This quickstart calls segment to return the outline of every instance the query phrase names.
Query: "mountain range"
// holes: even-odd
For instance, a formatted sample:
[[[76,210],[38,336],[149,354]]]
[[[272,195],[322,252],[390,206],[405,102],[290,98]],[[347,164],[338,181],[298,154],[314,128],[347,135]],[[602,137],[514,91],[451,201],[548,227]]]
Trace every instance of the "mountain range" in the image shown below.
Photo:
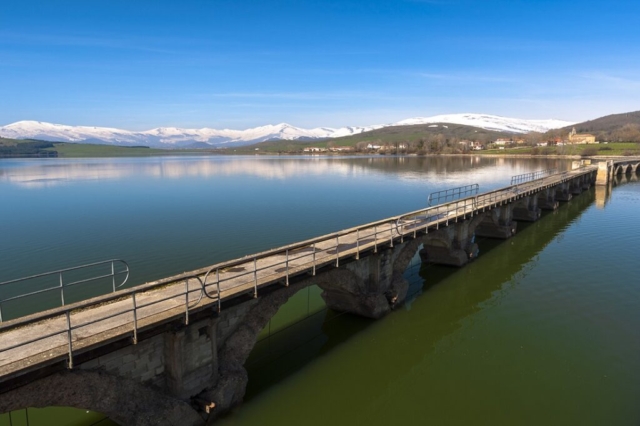
[[[172,127],[162,127],[138,132],[114,128],[66,125],[35,121],[21,121],[0,127],[0,137],[15,139],[33,139],[56,142],[88,143],[127,146],[136,146],[141,145],[159,148],[210,147],[233,147],[273,140],[316,140],[349,136],[386,127],[433,124],[460,124],[490,130],[520,134],[534,131],[539,132],[570,126],[575,123],[559,120],[527,120],[483,114],[450,114],[427,117],[420,117],[403,120],[395,123],[362,127],[348,127],[336,128],[322,127],[311,129],[298,128],[285,123],[274,125],[267,125],[244,130],[216,129],[209,128],[195,129],[184,129]]]

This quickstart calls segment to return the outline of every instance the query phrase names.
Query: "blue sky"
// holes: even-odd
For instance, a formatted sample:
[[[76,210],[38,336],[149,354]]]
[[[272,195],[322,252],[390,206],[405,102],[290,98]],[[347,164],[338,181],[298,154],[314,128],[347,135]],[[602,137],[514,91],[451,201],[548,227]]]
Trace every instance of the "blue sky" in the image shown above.
[[[640,1],[516,0],[367,0],[255,0],[122,1],[118,0],[3,0],[0,17],[0,126],[24,119],[76,125],[90,125],[142,130],[160,126],[232,128],[237,129],[286,122],[300,127],[364,125],[392,122],[411,117],[450,113],[475,112],[533,119],[555,118],[580,121],[608,114],[640,110]]]

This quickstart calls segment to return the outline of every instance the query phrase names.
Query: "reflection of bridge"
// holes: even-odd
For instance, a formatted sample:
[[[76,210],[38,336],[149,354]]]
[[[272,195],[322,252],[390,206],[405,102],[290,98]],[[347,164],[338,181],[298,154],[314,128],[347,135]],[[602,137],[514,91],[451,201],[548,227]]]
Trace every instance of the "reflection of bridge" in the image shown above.
[[[518,220],[535,221],[540,217],[540,209],[552,209],[590,186],[595,181],[597,166],[587,166],[447,203],[183,274],[0,324],[0,380],[1,386],[0,412],[27,407],[62,405],[97,410],[124,424],[201,424],[209,411],[222,412],[242,400],[247,379],[243,365],[263,327],[292,294],[310,285],[318,285],[324,290],[323,297],[330,308],[375,318],[381,317],[403,301],[408,290],[402,273],[419,248],[425,261],[460,266],[479,254],[474,235],[502,238],[513,236]]]

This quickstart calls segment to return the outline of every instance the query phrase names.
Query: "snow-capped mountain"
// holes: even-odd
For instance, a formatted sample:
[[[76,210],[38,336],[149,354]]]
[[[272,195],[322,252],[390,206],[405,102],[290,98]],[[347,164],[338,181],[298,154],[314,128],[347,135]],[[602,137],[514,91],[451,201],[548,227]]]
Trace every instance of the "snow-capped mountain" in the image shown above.
[[[452,114],[429,117],[412,118],[395,123],[362,127],[345,127],[336,129],[325,127],[310,129],[299,128],[283,123],[276,125],[267,125],[245,130],[217,129],[206,128],[198,129],[184,129],[172,127],[164,127],[138,132],[114,128],[79,126],[72,126],[33,121],[21,121],[0,127],[0,137],[16,139],[36,139],[49,141],[98,143],[118,145],[141,145],[164,148],[177,148],[196,144],[214,146],[236,146],[272,140],[309,140],[342,137],[384,127],[394,126],[439,123],[462,124],[486,129],[518,133],[526,133],[532,131],[544,132],[548,130],[568,126],[574,123],[558,120],[526,120],[479,114]]]
[[[358,127],[302,129],[283,123],[276,125],[267,125],[245,130],[234,130],[226,129],[220,130],[208,128],[196,129],[183,129],[172,127],[167,128],[163,127],[140,132],[136,132],[112,128],[77,126],[72,126],[33,121],[20,121],[0,128],[0,137],[16,139],[36,139],[50,141],[100,143],[118,145],[143,145],[164,148],[181,147],[199,143],[203,143],[213,146],[235,146],[280,139],[289,140],[310,140],[346,136],[381,127],[381,126]]]
[[[553,119],[543,120],[529,120],[510,118],[492,115],[478,114],[450,114],[446,115],[438,115],[430,117],[420,117],[403,120],[393,125],[411,125],[441,123],[458,124],[482,128],[488,130],[516,133],[543,132],[572,125],[576,123]]]

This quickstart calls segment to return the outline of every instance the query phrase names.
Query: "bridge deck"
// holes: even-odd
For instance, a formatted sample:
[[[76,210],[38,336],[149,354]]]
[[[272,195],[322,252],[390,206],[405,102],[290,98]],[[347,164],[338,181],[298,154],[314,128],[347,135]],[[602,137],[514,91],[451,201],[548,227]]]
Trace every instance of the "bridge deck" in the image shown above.
[[[69,305],[26,317],[0,323],[0,381],[33,368],[67,359],[112,340],[130,336],[135,340],[138,332],[152,326],[179,318],[189,319],[189,314],[204,309],[220,309],[221,302],[248,293],[257,293],[258,289],[271,285],[287,285],[289,277],[304,273],[314,274],[317,269],[330,265],[338,265],[342,260],[377,251],[378,247],[392,245],[406,237],[412,237],[449,224],[502,204],[506,204],[596,170],[594,165],[569,172],[565,172],[398,216],[231,261]]]

